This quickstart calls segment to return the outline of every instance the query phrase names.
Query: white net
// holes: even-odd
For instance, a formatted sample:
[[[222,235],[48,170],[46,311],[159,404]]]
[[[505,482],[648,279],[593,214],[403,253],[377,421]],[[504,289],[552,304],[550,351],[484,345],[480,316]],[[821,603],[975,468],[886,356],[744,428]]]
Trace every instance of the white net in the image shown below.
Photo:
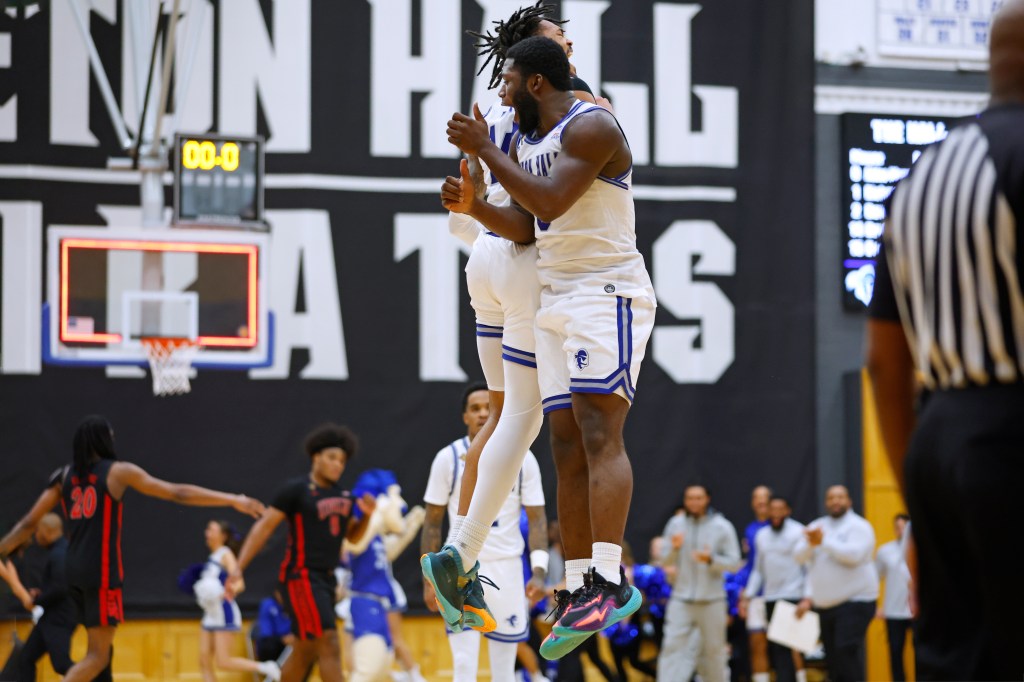
[[[191,363],[201,347],[193,341],[186,339],[156,338],[146,338],[141,340],[145,347],[152,377],[154,395],[163,396],[184,394],[190,392],[190,383]]]

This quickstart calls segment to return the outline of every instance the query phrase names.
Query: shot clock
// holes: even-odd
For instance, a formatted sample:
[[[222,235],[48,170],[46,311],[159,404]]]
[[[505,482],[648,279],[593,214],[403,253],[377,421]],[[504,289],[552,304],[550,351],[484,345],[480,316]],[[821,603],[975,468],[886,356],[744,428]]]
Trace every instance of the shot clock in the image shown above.
[[[254,229],[267,229],[263,217],[264,167],[262,138],[204,134],[179,134],[175,136],[174,161],[174,223],[181,225],[240,227]]]

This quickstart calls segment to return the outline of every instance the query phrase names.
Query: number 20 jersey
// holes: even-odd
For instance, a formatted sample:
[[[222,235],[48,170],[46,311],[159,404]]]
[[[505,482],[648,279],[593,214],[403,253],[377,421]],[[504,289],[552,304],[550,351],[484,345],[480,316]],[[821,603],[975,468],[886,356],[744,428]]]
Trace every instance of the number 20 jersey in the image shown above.
[[[121,547],[121,534],[123,502],[112,497],[107,486],[107,478],[114,461],[101,459],[92,464],[81,476],[70,466],[57,470],[51,477],[49,486],[60,485],[62,506],[67,525],[69,540],[66,563],[66,573],[69,586],[90,589],[116,589],[123,585],[123,567]]]

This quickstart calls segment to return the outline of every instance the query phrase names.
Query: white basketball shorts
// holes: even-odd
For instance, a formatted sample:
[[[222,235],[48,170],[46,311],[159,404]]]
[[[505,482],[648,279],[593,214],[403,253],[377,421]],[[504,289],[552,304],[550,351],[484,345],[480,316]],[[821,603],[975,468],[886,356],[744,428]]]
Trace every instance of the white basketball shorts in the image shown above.
[[[557,298],[544,302],[536,316],[537,366],[544,413],[572,407],[571,393],[585,393],[618,394],[631,403],[633,399],[638,375],[653,328],[656,304],[647,296],[629,298],[612,295],[602,296],[589,295]]]
[[[505,361],[536,368],[534,322],[540,299],[540,286],[536,271],[537,251],[535,245],[520,245],[489,233],[485,233],[476,239],[466,269],[467,285],[477,322],[477,335],[481,337],[501,339],[501,358]]]

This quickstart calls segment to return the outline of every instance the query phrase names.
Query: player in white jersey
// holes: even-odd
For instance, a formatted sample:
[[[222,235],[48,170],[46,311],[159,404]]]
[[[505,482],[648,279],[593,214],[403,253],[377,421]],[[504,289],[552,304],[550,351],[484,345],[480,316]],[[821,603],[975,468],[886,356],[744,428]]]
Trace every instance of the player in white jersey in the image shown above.
[[[650,279],[636,245],[631,180],[632,158],[624,135],[611,113],[576,99],[570,89],[569,66],[563,51],[550,41],[537,37],[521,41],[507,52],[502,79],[520,120],[520,137],[507,157],[490,141],[478,107],[472,116],[456,114],[448,125],[449,140],[467,154],[474,154],[487,164],[513,200],[508,208],[477,201],[470,188],[467,165],[462,164],[461,179],[449,178],[442,189],[442,203],[451,211],[468,213],[495,232],[521,244],[536,241],[539,253],[538,274],[542,285],[541,306],[537,316],[537,357],[543,403],[551,421],[553,451],[559,476],[559,515],[567,561],[567,578],[588,564],[590,580],[577,587],[575,597],[559,594],[553,637],[542,648],[542,656],[559,657],[590,635],[635,611],[642,600],[621,571],[621,546],[632,489],[632,473],[622,439],[624,421],[634,395],[638,372],[653,325],[655,301]]]
[[[536,275],[537,252],[534,246],[513,243],[487,230],[471,217],[452,212],[449,225],[452,233],[473,247],[466,270],[468,288],[476,315],[478,351],[490,393],[490,418],[469,448],[452,539],[458,549],[446,547],[438,556],[424,556],[422,563],[428,581],[435,570],[430,564],[448,563],[466,573],[468,580],[473,580],[475,564],[506,491],[521,469],[525,453],[538,434],[542,421],[542,408],[536,372],[534,322],[540,298],[540,285]],[[555,7],[538,2],[534,6],[518,9],[507,20],[495,22],[494,34],[470,33],[479,39],[480,56],[488,55],[480,70],[495,60],[490,83],[492,88],[501,83],[501,61],[505,52],[519,40],[538,34],[556,41],[567,57],[572,54],[572,41],[566,37],[562,21],[548,17]],[[493,104],[485,115],[489,138],[506,153],[517,130],[515,111],[500,91],[501,102]],[[464,625],[479,630],[491,617],[478,618],[472,611],[465,615],[457,595],[450,602],[441,589],[438,600],[449,628],[458,631]],[[494,205],[508,205],[508,196],[487,169],[470,161],[480,173],[474,173],[476,191]],[[590,102],[594,99],[587,84],[574,77],[572,87]],[[535,565],[546,567],[547,557],[540,552],[530,560]],[[480,470],[479,495],[475,495],[480,458],[487,464]]]
[[[529,521],[531,550],[545,549],[547,545],[544,497],[539,466],[532,452],[527,451],[522,468],[510,493],[503,497],[501,508],[480,555],[480,573],[501,588],[496,590],[485,580],[473,583],[482,586],[482,594],[466,596],[466,610],[471,613],[485,599],[493,618],[492,628],[482,635],[487,638],[492,680],[505,682],[514,680],[517,643],[528,639],[529,617],[528,593],[534,601],[543,594],[545,572],[535,570],[529,585],[524,584],[522,557],[524,544],[519,525],[520,511],[525,508]],[[441,547],[441,526],[446,510],[451,525],[457,516],[466,456],[471,441],[477,436],[488,417],[488,394],[483,384],[469,386],[463,397],[463,418],[468,433],[442,449],[434,456],[424,497],[426,516],[421,534],[421,546],[424,552],[435,552]],[[481,633],[471,629],[449,634],[456,682],[476,679]],[[432,606],[434,599],[426,582],[424,600]]]

